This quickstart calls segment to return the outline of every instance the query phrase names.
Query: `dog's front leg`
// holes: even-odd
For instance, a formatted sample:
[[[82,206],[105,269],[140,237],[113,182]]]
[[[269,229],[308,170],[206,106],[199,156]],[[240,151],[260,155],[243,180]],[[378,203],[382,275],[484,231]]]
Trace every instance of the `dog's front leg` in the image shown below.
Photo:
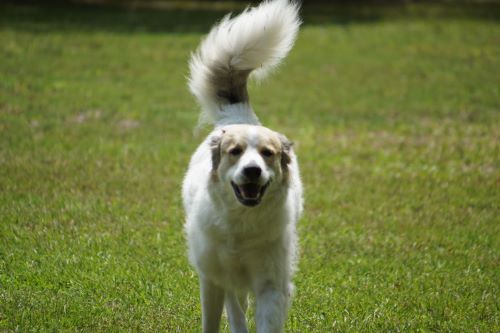
[[[247,329],[245,313],[247,305],[246,294],[242,295],[238,297],[235,292],[227,291],[225,297],[225,304],[231,330],[231,333],[248,333],[248,329]]]
[[[217,333],[219,329],[220,321],[223,307],[224,299],[224,290],[220,288],[204,277],[200,277],[201,305],[202,303],[202,327],[203,333]]]
[[[285,322],[288,300],[288,293],[281,290],[270,283],[267,283],[257,288],[256,293],[256,317],[257,333],[276,333],[283,332],[283,327]]]

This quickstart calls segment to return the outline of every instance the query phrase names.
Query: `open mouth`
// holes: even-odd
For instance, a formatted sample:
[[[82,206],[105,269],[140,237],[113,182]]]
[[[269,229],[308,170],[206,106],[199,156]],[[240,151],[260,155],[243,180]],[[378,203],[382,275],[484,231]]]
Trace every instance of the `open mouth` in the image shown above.
[[[243,205],[252,207],[257,205],[260,203],[263,196],[266,190],[270,183],[270,181],[265,184],[261,185],[254,183],[248,183],[240,185],[236,185],[234,182],[230,182],[237,198]]]

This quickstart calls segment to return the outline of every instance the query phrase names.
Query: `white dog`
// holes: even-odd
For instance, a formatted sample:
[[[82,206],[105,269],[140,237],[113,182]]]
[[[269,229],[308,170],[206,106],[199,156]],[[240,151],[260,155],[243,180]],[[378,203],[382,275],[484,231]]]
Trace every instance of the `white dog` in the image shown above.
[[[190,89],[203,107],[202,116],[215,125],[215,129],[199,147],[192,157],[183,185],[183,197],[187,220],[185,227],[189,248],[190,261],[199,273],[201,294],[203,332],[217,332],[224,303],[232,332],[247,332],[245,313],[248,292],[254,292],[256,305],[256,326],[259,333],[283,331],[292,287],[291,281],[296,259],[296,223],[302,211],[302,189],[297,162],[291,144],[285,136],[262,126],[248,103],[247,80],[250,74],[264,75],[284,58],[293,45],[300,23],[297,4],[286,0],[266,1],[234,18],[227,16],[212,29],[190,61]]]

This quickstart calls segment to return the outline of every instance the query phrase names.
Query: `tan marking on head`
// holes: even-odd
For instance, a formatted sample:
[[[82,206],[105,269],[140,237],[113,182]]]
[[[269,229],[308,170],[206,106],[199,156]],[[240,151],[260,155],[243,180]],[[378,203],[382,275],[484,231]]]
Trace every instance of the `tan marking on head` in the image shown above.
[[[217,171],[218,168],[221,160],[221,145],[222,137],[226,131],[222,130],[220,134],[212,136],[210,139],[210,145],[212,164],[212,168],[211,172],[213,181],[217,181],[218,180]]]
[[[221,151],[225,154],[229,154],[232,149],[239,148],[241,149],[241,152],[244,152],[248,144],[248,141],[246,133],[238,131],[233,129],[234,130],[229,131],[225,134],[221,143]]]
[[[259,140],[257,145],[257,149],[259,153],[263,158],[266,164],[271,166],[275,164],[276,160],[279,158],[281,150],[281,143],[277,134],[268,130],[269,131],[262,131],[259,135]]]

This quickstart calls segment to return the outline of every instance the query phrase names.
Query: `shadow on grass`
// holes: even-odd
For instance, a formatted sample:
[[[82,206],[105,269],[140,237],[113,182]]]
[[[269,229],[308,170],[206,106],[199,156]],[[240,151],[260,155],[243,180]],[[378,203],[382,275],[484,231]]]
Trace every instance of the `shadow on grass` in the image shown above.
[[[24,2],[8,1],[0,4],[0,29],[6,28],[40,33],[53,31],[68,32],[76,31],[93,32],[104,31],[118,33],[148,32],[153,33],[206,33],[211,25],[229,12],[237,12],[245,7],[245,2],[230,2],[190,1],[186,2],[165,0],[157,2],[115,2],[108,0],[77,0],[76,2],[54,1],[38,1]],[[302,13],[305,25],[317,25],[328,24],[347,25],[351,23],[368,23],[388,19],[402,19],[416,17],[447,19],[452,18],[466,18],[498,21],[500,17],[500,3],[490,2],[460,2],[453,3],[445,2],[423,3],[401,2],[323,2],[303,4]]]
[[[170,32],[175,33],[205,32],[213,23],[221,18],[227,11],[212,9],[175,8],[142,8],[113,5],[53,2],[45,3],[34,2],[22,5],[12,2],[0,6],[0,27],[33,32],[42,32],[60,31],[61,33],[78,31],[87,32],[93,32],[104,31],[118,33],[151,32],[156,33]]]

